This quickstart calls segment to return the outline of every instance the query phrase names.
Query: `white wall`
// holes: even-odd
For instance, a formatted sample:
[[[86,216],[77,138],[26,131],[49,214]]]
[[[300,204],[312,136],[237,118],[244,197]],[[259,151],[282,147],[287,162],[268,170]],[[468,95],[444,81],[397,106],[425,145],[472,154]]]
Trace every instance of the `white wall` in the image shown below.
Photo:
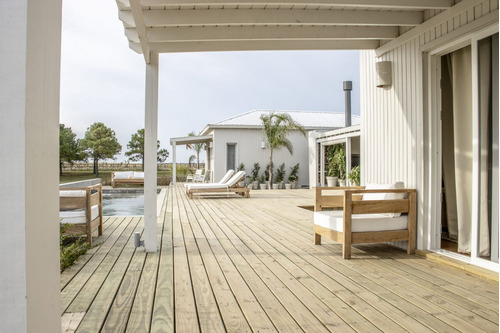
[[[261,167],[260,173],[263,173],[264,169],[269,162],[269,149],[261,149],[261,142],[265,140],[261,129],[230,129],[218,128],[213,130],[214,136],[213,150],[214,166],[214,177],[216,181],[220,180],[226,172],[226,149],[227,143],[236,143],[236,168],[240,163],[244,163],[246,174],[249,176],[255,162],[259,162]],[[280,164],[284,162],[286,167],[285,183],[287,182],[291,167],[300,162],[298,186],[309,184],[308,149],[308,143],[307,138],[296,132],[290,134],[289,138],[292,143],[294,148],[294,152],[293,156],[285,149],[273,152],[273,162],[276,169]]]
[[[498,23],[498,0],[477,1],[463,0],[453,8],[441,13],[428,13],[427,16],[432,18],[428,23],[409,32],[411,38],[400,43],[393,42],[394,48],[377,58],[374,51],[361,51],[360,61],[361,83],[361,124],[362,128],[361,151],[361,183],[374,182],[393,182],[401,180],[409,187],[417,188],[419,199],[417,248],[428,248],[429,205],[435,204],[429,201],[429,186],[427,176],[428,170],[430,142],[425,131],[427,106],[425,102],[427,82],[423,60],[425,59],[422,50],[429,51],[451,41],[459,38],[468,32],[480,29],[494,22]],[[376,78],[375,65],[376,61],[392,61],[392,87],[385,89],[376,87]]]
[[[58,166],[59,96],[61,16],[61,0],[36,1],[18,0],[0,2],[0,30],[2,34],[0,41],[0,150],[1,162],[0,183],[2,187],[0,202],[2,239],[0,246],[0,332],[57,332],[61,330],[60,313],[60,288],[59,265]]]

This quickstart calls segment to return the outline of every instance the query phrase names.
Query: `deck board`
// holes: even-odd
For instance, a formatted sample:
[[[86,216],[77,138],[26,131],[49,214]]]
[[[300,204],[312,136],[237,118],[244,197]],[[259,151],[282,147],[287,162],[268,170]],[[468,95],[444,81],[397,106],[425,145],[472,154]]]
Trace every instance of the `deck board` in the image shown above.
[[[252,191],[250,199],[234,195],[208,196],[188,200],[182,185],[169,187],[159,206],[158,229],[159,252],[146,254],[143,248],[133,248],[133,232],[143,232],[143,219],[139,217],[106,217],[104,224],[104,234],[95,240],[97,245],[61,275],[62,316],[68,332],[208,332],[324,332],[332,331],[353,332],[489,332],[498,331],[498,284],[478,277],[471,273],[415,256],[385,244],[360,245],[353,247],[352,260],[342,260],[341,245],[325,239],[320,246],[313,244],[312,212],[298,207],[313,205],[312,190],[288,190]]]

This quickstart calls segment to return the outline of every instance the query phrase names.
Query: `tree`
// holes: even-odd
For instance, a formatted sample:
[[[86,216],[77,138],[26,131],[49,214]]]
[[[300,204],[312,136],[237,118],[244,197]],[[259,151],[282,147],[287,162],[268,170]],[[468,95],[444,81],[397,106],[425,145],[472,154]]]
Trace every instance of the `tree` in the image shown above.
[[[89,127],[85,133],[85,137],[81,140],[81,144],[91,158],[93,158],[94,164],[94,168],[93,172],[98,176],[98,162],[102,159],[112,159],[120,152],[122,148],[117,139],[114,131],[100,122],[96,122]]]
[[[187,144],[186,147],[187,149],[191,149],[195,151],[196,153],[197,169],[199,169],[200,160],[199,156],[201,151],[205,149],[205,143],[196,143],[192,144]],[[193,131],[188,134],[188,136],[196,136],[195,132]]]
[[[73,165],[74,161],[84,160],[86,156],[80,144],[80,140],[76,138],[76,134],[72,131],[71,127],[67,127],[66,128],[64,124],[60,124],[60,134],[59,132],[60,146],[59,150],[60,158],[60,176],[62,176],[62,172],[63,162],[67,162]]]
[[[130,160],[135,161],[141,161],[142,169],[144,171],[144,137],[145,129],[139,129],[136,133],[132,134],[131,139],[127,145],[128,150],[125,154]],[[162,163],[168,158],[169,154],[168,149],[160,149],[160,142],[161,141],[157,140],[157,162]]]
[[[267,141],[270,153],[269,172],[269,178],[270,184],[273,184],[274,177],[273,170],[273,152],[285,148],[293,155],[293,145],[287,137],[289,133],[295,130],[305,136],[305,129],[288,114],[286,113],[279,113],[271,112],[268,114],[262,114],[260,118],[263,126],[263,131]]]

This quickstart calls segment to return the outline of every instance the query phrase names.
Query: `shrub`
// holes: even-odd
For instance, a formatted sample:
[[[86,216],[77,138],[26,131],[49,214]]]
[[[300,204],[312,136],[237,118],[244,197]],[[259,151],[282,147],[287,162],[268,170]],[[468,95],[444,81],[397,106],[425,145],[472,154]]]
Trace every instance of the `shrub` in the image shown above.
[[[81,236],[83,235],[64,235],[65,231],[67,230],[70,225],[68,224],[60,224],[60,268],[61,272],[72,265],[81,255],[85,254],[90,247],[88,243]]]

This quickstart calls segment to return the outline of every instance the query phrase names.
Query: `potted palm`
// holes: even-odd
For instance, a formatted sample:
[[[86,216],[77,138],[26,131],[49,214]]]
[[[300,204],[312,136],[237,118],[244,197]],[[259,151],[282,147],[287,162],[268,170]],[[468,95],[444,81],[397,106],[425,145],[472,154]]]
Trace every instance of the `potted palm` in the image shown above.
[[[295,166],[291,167],[291,169],[290,173],[288,177],[288,181],[290,182],[291,186],[292,189],[296,187],[296,183],[298,180],[298,176],[299,164],[298,162]]]
[[[339,178],[339,182],[341,187],[345,187],[346,169],[346,156],[345,152],[344,147],[343,145],[338,145],[335,150],[335,152],[333,156],[333,163],[337,171],[337,174]]]
[[[261,168],[259,163],[257,161],[255,164],[254,162],[253,168],[251,171],[250,180],[252,184],[253,189],[256,190],[258,189],[259,183],[259,173]]]
[[[262,174],[258,177],[258,182],[261,190],[263,190],[267,189],[267,185],[265,180],[265,176],[266,175]]]
[[[360,184],[360,166],[354,166],[350,171],[349,175],[349,179],[351,183],[351,185],[355,186],[359,186]]]
[[[280,113],[270,112],[259,116],[262,122],[263,132],[267,142],[267,146],[269,149],[269,180],[271,184],[274,182],[274,174],[272,169],[273,165],[273,153],[283,148],[287,149],[292,156],[293,154],[293,145],[287,136],[293,132],[301,133],[305,138],[306,134],[306,130],[287,113]]]
[[[237,169],[237,171],[245,171],[245,167],[243,163],[240,163]],[[243,180],[241,181],[240,181],[238,185],[241,187],[244,187],[245,185],[245,181]]]
[[[283,183],[286,171],[285,167],[285,163],[282,163],[278,168],[276,171],[276,182],[278,186],[279,189],[283,188]],[[274,185],[273,183],[273,187],[274,189]]]

